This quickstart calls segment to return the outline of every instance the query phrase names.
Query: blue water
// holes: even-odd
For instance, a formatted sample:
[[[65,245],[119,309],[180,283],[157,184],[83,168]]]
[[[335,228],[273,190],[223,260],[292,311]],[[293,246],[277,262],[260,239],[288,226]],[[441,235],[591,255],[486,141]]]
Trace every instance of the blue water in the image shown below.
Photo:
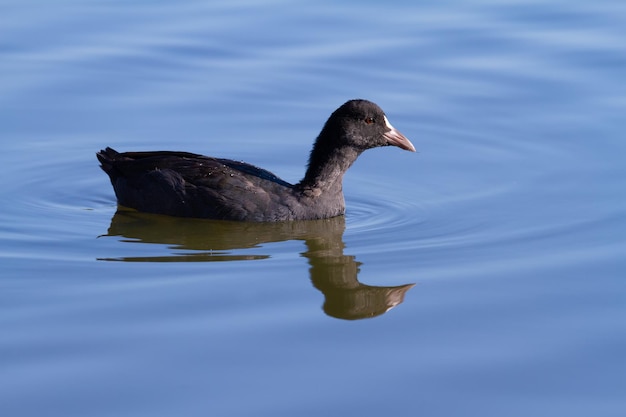
[[[379,416],[626,416],[626,140],[626,3],[619,1],[447,1],[430,5],[398,1],[294,4],[289,2],[5,1],[0,22],[0,197],[0,416]],[[98,167],[94,152],[108,145],[119,150],[182,150],[251,162],[295,183],[302,176],[312,142],[331,111],[352,97],[377,101],[391,122],[415,144],[418,154],[387,148],[365,152],[344,178],[347,216],[332,220],[274,225],[235,224],[119,212],[107,177]]]

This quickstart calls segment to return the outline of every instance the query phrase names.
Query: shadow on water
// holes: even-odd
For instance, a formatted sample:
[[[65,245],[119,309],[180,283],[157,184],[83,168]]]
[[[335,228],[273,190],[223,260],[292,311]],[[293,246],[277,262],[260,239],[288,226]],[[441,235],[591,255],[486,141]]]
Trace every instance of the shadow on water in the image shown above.
[[[345,218],[341,216],[336,218],[312,221],[297,221],[273,223],[249,223],[177,218],[120,210],[113,217],[106,236],[120,236],[127,242],[164,244],[183,253],[169,256],[143,257],[98,258],[107,261],[140,262],[195,262],[269,259],[270,255],[251,255],[233,254],[232,251],[258,247],[262,244],[292,240],[303,240],[307,249],[301,255],[309,260],[311,280],[314,286],[325,295],[323,310],[331,317],[352,320],[378,316],[403,302],[405,294],[414,284],[386,287],[364,285],[358,281],[359,264],[354,257],[343,253],[345,245],[342,239],[345,228]]]

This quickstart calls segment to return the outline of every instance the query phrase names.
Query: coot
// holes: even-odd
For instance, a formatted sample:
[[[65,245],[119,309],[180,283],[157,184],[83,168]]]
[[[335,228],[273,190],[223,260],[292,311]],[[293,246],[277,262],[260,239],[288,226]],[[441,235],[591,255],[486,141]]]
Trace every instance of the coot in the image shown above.
[[[390,124],[381,108],[368,100],[351,100],[339,107],[328,119],[313,146],[304,178],[298,183],[292,185],[268,171],[246,163],[183,152],[161,151],[120,153],[108,147],[96,154],[102,168],[109,176],[119,204],[140,211],[174,216],[260,222],[319,219],[342,215],[345,211],[342,183],[343,175],[362,152],[370,148],[393,145],[408,151],[416,151],[411,142]]]

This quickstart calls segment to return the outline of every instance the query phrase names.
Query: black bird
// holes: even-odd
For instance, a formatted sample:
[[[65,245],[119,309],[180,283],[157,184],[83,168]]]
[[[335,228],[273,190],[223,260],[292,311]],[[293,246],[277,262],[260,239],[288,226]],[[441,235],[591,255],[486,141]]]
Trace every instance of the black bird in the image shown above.
[[[263,222],[291,220],[304,220],[328,218],[344,214],[345,204],[342,189],[343,175],[363,151],[371,148],[393,145],[405,150],[416,151],[411,142],[391,125],[380,107],[368,100],[351,100],[339,107],[326,122],[311,151],[306,174],[299,183],[292,185],[268,171],[246,163],[183,152],[160,151],[120,153],[108,147],[96,154],[102,168],[109,176],[119,204],[139,211],[184,217]]]

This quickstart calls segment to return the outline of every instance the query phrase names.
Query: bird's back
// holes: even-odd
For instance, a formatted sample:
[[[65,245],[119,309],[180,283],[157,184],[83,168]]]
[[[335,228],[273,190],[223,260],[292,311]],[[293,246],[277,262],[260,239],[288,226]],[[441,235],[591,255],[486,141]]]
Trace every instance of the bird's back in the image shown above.
[[[214,158],[191,153],[162,151],[152,152],[135,152],[119,153],[109,147],[96,153],[102,168],[109,176],[119,203],[124,206],[147,212],[178,216],[233,220],[266,221],[289,220],[293,218],[298,205],[298,199],[293,186],[268,171],[246,163],[225,159]]]

